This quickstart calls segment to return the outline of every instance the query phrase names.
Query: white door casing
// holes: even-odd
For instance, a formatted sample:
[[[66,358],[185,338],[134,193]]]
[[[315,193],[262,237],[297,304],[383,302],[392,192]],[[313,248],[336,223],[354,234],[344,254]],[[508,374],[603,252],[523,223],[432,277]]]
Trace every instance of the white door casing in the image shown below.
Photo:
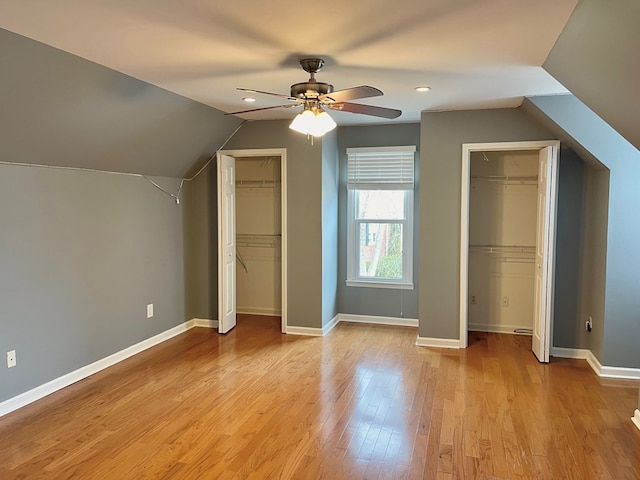
[[[219,261],[218,276],[219,283],[218,288],[218,333],[226,333],[236,326],[236,244],[235,219],[235,158],[218,153],[217,158],[218,170],[217,168],[218,204],[218,257]]]
[[[222,275],[223,269],[223,248],[218,248],[218,306],[219,332],[224,333],[222,326],[222,313],[223,297],[233,304],[233,325],[235,326],[236,311],[235,252],[235,195],[233,196],[233,209],[222,210],[221,187],[220,183],[222,178],[220,164],[222,156],[234,160],[238,157],[253,157],[276,156],[280,158],[281,184],[281,285],[281,332],[286,334],[288,325],[287,304],[288,283],[287,278],[287,247],[288,243],[287,218],[287,172],[286,149],[244,149],[242,150],[226,150],[218,152],[218,245],[222,246],[223,231],[224,227],[233,229],[234,252],[233,257],[234,266],[233,271],[234,277],[232,283],[223,283]],[[234,171],[233,181],[235,193],[235,169]]]
[[[543,199],[538,198],[539,203],[543,200],[542,216],[538,213],[537,224],[537,239],[542,249],[536,249],[536,283],[534,317],[533,351],[541,362],[548,362],[551,343],[554,267],[555,263],[555,235],[557,192],[557,180],[559,141],[530,141],[528,142],[512,142],[463,145],[461,180],[460,266],[459,302],[460,310],[460,335],[459,344],[460,348],[466,348],[468,344],[468,301],[469,201],[471,152],[476,151],[486,152],[491,151],[534,150],[539,152],[540,163],[545,163],[544,190]],[[538,278],[538,254],[539,250],[541,254],[540,290],[537,286]]]

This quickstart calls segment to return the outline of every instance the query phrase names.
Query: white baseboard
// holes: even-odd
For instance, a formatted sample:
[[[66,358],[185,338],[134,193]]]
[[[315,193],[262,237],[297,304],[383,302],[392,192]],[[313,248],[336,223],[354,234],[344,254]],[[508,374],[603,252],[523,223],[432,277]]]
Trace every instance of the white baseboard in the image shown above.
[[[159,344],[196,326],[205,326],[197,324],[202,320],[193,319],[154,336],[106,357],[48,382],[0,403],[0,417],[5,415],[90,376],[101,371],[143,351]]]
[[[348,322],[363,323],[384,325],[418,327],[418,319],[408,318],[363,315],[345,314],[338,314],[339,322]]]
[[[613,367],[607,366],[602,366],[595,356],[589,352],[590,356],[586,359],[600,377],[622,379],[640,379],[640,368]],[[596,370],[597,367],[600,370]]]
[[[631,419],[638,429],[640,429],[640,410],[636,408],[635,413],[633,418]]]
[[[468,323],[468,331],[473,331],[495,333],[515,334],[520,335],[530,335],[523,333],[517,333],[513,330],[522,329],[526,329],[527,327],[518,326],[512,325],[494,325],[488,324]]]
[[[313,336],[326,336],[339,322],[350,322],[372,324],[398,326],[403,326],[418,327],[418,319],[389,317],[347,314],[337,314],[330,322],[321,328],[300,327],[292,326],[287,326],[285,333],[289,334]]]
[[[273,309],[269,309],[249,307],[239,307],[239,305],[236,309],[237,313],[240,314],[260,315],[265,316],[281,316],[281,310]]]
[[[561,358],[584,359],[598,376],[605,378],[628,379],[640,379],[640,368],[617,367],[603,366],[591,351],[587,349],[575,349],[556,347],[552,347],[550,352],[552,356]]]
[[[323,336],[323,329],[321,328],[302,327],[294,326],[287,326],[285,333],[288,334],[307,336]]]
[[[428,347],[446,348],[455,349],[460,349],[460,340],[456,339],[446,339],[438,338],[422,337],[418,336],[416,343],[417,346]]]
[[[218,329],[219,324],[218,320],[201,319],[195,318],[187,322],[188,328],[199,327],[205,328]]]
[[[552,357],[574,359],[581,359],[586,360],[590,351],[586,349],[579,349],[556,347],[551,347],[550,353]]]
[[[327,325],[323,326],[323,336],[326,336],[340,321],[340,314],[337,314]]]

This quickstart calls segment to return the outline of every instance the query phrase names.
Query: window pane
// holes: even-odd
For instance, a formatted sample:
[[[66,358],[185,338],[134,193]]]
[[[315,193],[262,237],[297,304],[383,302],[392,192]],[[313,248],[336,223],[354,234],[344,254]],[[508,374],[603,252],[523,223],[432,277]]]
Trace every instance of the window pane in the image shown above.
[[[362,277],[376,278],[403,279],[402,239],[403,235],[403,225],[399,223],[359,223],[359,252],[358,275]]]
[[[356,218],[363,219],[405,219],[404,204],[405,190],[355,190],[356,197],[357,213]]]

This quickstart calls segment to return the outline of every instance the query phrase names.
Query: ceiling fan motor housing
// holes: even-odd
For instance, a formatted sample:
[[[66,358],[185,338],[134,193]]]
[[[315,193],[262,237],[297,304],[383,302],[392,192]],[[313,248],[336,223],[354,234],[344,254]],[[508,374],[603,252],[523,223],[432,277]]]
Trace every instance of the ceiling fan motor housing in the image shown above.
[[[305,82],[303,83],[298,83],[291,86],[291,97],[302,98],[300,99],[316,98],[321,95],[325,95],[334,91],[333,86],[327,83],[321,82]]]

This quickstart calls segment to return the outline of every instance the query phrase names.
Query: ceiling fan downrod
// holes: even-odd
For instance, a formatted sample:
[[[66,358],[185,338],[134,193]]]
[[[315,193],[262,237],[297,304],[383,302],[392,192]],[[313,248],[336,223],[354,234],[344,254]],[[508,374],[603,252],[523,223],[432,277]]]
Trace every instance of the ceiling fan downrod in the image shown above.
[[[321,95],[325,95],[333,92],[334,90],[333,85],[323,82],[316,82],[315,75],[324,65],[324,60],[317,58],[306,58],[299,61],[302,68],[311,75],[308,82],[298,83],[291,86],[290,96],[304,99],[317,98]]]

